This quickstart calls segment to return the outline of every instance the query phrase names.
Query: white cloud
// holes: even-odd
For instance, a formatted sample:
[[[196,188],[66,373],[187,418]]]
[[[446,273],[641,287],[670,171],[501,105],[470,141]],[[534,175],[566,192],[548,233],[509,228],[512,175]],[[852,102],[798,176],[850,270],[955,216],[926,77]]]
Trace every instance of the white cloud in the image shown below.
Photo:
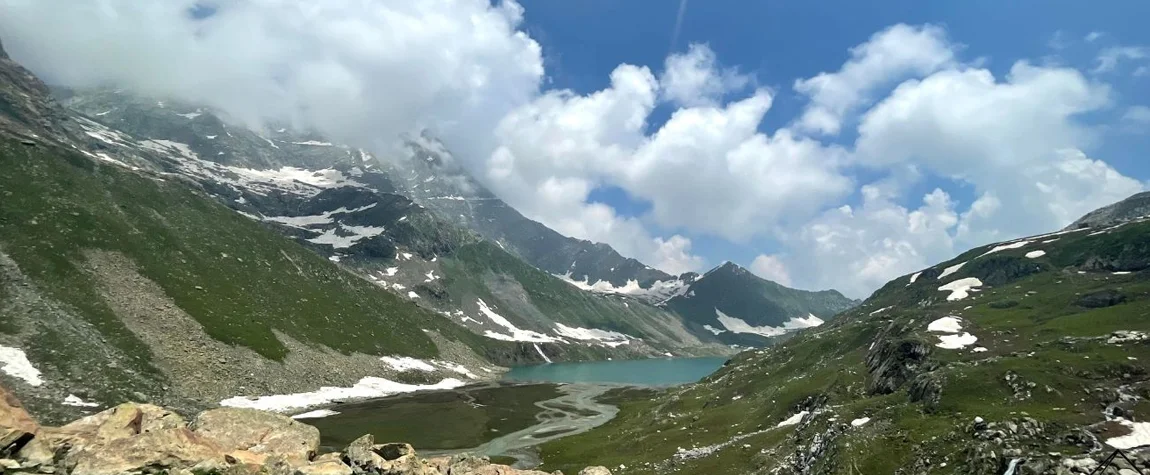
[[[1096,60],[1097,64],[1093,71],[1095,73],[1106,73],[1114,71],[1121,61],[1135,61],[1150,58],[1150,48],[1139,46],[1116,46],[1103,49],[1099,54]]]
[[[1138,105],[1128,107],[1122,117],[1123,123],[1131,127],[1145,127],[1150,126],[1150,107]]]
[[[949,42],[943,29],[933,25],[917,26],[898,24],[873,35],[867,42],[850,49],[851,57],[836,73],[823,72],[811,78],[796,80],[794,87],[796,91],[810,97],[811,101],[798,122],[799,129],[827,134],[837,134],[846,115],[868,102],[877,89],[909,76],[926,74],[953,63],[957,46]]]
[[[780,236],[788,251],[785,260],[794,280],[800,287],[814,289],[835,288],[852,297],[863,297],[896,276],[915,271],[937,262],[941,256],[950,257],[954,247],[950,231],[958,222],[955,204],[945,192],[938,189],[923,197],[922,205],[912,210],[896,204],[893,197],[884,191],[881,185],[867,185],[862,188],[862,204],[857,209],[845,206],[829,210],[797,230],[785,232]]]
[[[493,7],[488,0],[371,1],[327,0],[320,2],[261,0],[216,2],[217,13],[198,22],[187,13],[190,2],[182,0],[2,0],[0,24],[10,54],[53,83],[86,86],[114,83],[150,94],[172,96],[213,106],[252,126],[268,118],[290,119],[300,126],[317,128],[339,141],[366,144],[431,127],[458,142],[484,139],[469,133],[473,123],[495,123],[507,110],[534,98],[544,73],[540,45],[518,30],[524,10],[512,0]]]
[[[1083,37],[1086,42],[1093,42],[1101,38],[1105,33],[1098,31],[1092,31]]]
[[[664,97],[680,105],[687,106],[715,105],[728,93],[742,89],[750,83],[750,78],[739,73],[736,69],[719,67],[714,51],[703,45],[691,44],[687,53],[671,55],[667,59],[660,80]]]
[[[761,254],[754,259],[750,266],[750,270],[758,276],[785,286],[791,286],[792,283],[789,271],[786,265],[780,257],[776,255],[767,255]]]
[[[1142,190],[1143,185],[1080,151],[1097,137],[1093,130],[1076,119],[1080,115],[1110,106],[1110,88],[1090,81],[1078,71],[1066,68],[1038,67],[1020,61],[1000,82],[988,70],[956,66],[899,85],[892,93],[862,115],[853,160],[877,170],[911,166],[915,172],[863,187],[861,209],[844,208],[828,211],[799,230],[782,232],[789,267],[797,284],[804,287],[834,287],[858,297],[894,277],[943,261],[970,247],[1027,234],[1035,234],[1059,228],[1091,210]],[[916,210],[899,205],[899,198],[917,178],[934,177],[972,188],[978,198],[965,207],[941,190],[928,194]]]

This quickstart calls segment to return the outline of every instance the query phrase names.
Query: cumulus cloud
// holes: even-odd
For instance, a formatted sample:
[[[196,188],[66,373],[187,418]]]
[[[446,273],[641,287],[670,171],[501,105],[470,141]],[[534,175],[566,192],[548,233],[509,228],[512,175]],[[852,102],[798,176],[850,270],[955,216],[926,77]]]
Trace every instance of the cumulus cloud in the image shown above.
[[[849,60],[836,72],[824,72],[810,78],[796,80],[794,86],[796,91],[810,98],[810,103],[796,124],[802,130],[826,134],[837,134],[846,115],[866,103],[875,90],[905,77],[929,73],[954,62],[957,46],[950,43],[943,29],[934,25],[916,26],[899,24],[874,34],[867,42],[851,48]]]
[[[290,120],[298,126],[316,128],[337,140],[362,144],[428,129],[436,130],[457,142],[488,139],[468,132],[473,123],[493,123],[508,110],[533,98],[543,77],[542,48],[519,29],[524,9],[511,0],[494,6],[487,0],[372,1],[328,0],[321,2],[258,0],[216,2],[214,14],[197,20],[187,9],[194,3],[184,0],[2,0],[0,22],[10,54],[53,83],[80,87],[113,84],[151,94],[171,96],[214,107],[249,125],[260,126],[265,119]]]
[[[759,254],[752,262],[749,269],[758,276],[785,286],[791,286],[792,282],[789,271],[786,265],[780,257],[776,255],[771,255]]]
[[[670,100],[684,106],[715,105],[727,94],[742,89],[750,83],[750,78],[739,73],[736,69],[719,67],[715,53],[708,47],[698,44],[692,44],[686,54],[671,55],[667,58],[663,74],[660,79],[664,96]]]

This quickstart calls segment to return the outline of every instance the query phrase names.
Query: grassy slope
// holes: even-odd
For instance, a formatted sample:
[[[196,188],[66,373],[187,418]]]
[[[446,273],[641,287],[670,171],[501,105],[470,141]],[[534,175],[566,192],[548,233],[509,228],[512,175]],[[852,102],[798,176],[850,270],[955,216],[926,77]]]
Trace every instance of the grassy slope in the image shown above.
[[[1113,391],[1096,391],[1130,384],[1129,392],[1147,394],[1145,361],[1150,358],[1150,346],[1136,344],[1112,345],[1103,338],[1117,330],[1150,330],[1150,282],[1144,274],[1114,275],[1115,270],[1143,268],[1150,253],[1150,223],[1130,224],[1106,234],[1091,237],[1085,232],[1061,236],[1056,243],[1030,245],[977,258],[989,249],[980,247],[924,273],[914,285],[908,286],[909,276],[894,280],[861,306],[820,330],[805,332],[777,348],[740,354],[731,364],[700,383],[651,398],[626,401],[619,417],[597,430],[544,445],[545,468],[568,470],[592,460],[612,466],[628,465],[618,473],[650,473],[680,447],[704,446],[726,441],[737,434],[767,429],[764,433],[737,442],[715,454],[676,465],[681,473],[743,473],[792,466],[794,451],[808,449],[817,433],[825,440],[830,428],[838,432],[812,470],[821,473],[891,473],[917,465],[932,473],[1002,473],[1004,449],[1017,448],[1031,455],[1057,451],[1069,456],[1084,453],[1084,448],[1066,446],[1062,436],[1081,426],[1102,421],[1101,407],[1112,398]],[[918,369],[937,367],[929,376],[942,387],[937,405],[911,401],[907,383],[891,394],[874,394],[867,389],[871,376],[865,361],[872,342],[923,341],[933,350]],[[971,461],[984,442],[972,438],[969,425],[974,416],[1001,422],[1019,418],[1025,412],[1046,425],[1043,437],[991,447],[999,457],[981,465]],[[927,323],[945,315],[962,315],[964,330],[973,333],[989,351],[981,353],[933,348],[938,339],[924,330]],[[936,288],[944,282],[969,275],[1000,282],[969,299],[949,303]],[[796,427],[771,428],[794,413],[812,398],[825,398],[830,411]],[[1079,295],[1110,288],[1126,295],[1127,303],[1092,310],[1076,305]],[[969,260],[961,271],[941,282],[935,278],[942,268]],[[1016,373],[1025,393],[1017,394],[1005,376]],[[858,428],[842,424],[861,417],[872,417],[872,422]],[[1047,256],[1028,260],[1023,253],[1044,248]],[[1149,409],[1144,404],[1134,407],[1134,419]],[[872,315],[878,308],[894,307]]]
[[[433,329],[477,347],[491,343],[347,273],[290,240],[222,206],[176,181],[167,182],[96,163],[70,151],[25,147],[11,141],[0,142],[0,197],[0,244],[45,293],[77,309],[119,348],[138,354],[141,369],[148,369],[146,350],[102,302],[90,278],[81,268],[84,249],[106,249],[126,254],[182,308],[198,320],[209,334],[220,341],[246,346],[271,359],[283,358],[286,350],[271,333],[274,328],[300,340],[325,345],[340,351],[432,357],[438,352],[422,329]],[[0,314],[0,329],[12,324],[12,316]]]

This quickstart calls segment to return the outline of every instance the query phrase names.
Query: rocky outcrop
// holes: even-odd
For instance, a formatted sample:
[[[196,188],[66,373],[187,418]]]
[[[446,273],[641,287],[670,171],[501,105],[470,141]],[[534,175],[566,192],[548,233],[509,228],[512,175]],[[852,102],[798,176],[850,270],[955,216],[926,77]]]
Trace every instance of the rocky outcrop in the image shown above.
[[[227,452],[231,457],[242,460],[261,463],[270,455],[280,455],[296,466],[313,459],[318,450],[320,441],[320,433],[315,427],[298,422],[286,416],[252,409],[232,408],[221,408],[206,411],[197,416],[191,425],[191,430],[198,436],[217,445]]]
[[[876,337],[874,344],[868,353],[865,362],[871,376],[867,389],[869,394],[891,394],[922,371],[929,371],[930,364],[928,359],[931,352],[931,346],[921,340],[911,337],[898,337],[894,335],[904,331],[889,327]]]
[[[1075,303],[1077,305],[1086,308],[1102,308],[1117,305],[1126,302],[1126,296],[1114,289],[1105,289],[1100,291],[1085,294],[1079,297]]]
[[[504,465],[493,464],[486,458],[465,454],[427,459],[420,458],[412,446],[405,443],[376,444],[373,435],[367,434],[352,442],[344,451],[317,455],[321,436],[317,429],[284,416],[250,409],[223,408],[204,411],[189,424],[178,414],[155,405],[126,403],[59,427],[41,427],[23,408],[18,400],[0,386],[0,434],[12,440],[0,456],[0,473],[96,475],[157,474],[300,475],[555,475],[533,470],[520,470]],[[579,475],[611,475],[605,467],[587,467]]]
[[[11,393],[0,386],[0,456],[8,455],[19,450],[33,438],[33,435],[40,427],[25,410],[19,400]]]

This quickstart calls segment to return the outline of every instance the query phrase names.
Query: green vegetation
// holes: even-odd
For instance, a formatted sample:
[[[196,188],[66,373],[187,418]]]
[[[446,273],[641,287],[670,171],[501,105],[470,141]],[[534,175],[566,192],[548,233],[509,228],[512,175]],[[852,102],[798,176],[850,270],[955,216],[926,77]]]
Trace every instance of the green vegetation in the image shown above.
[[[283,358],[287,349],[273,335],[275,329],[301,341],[324,345],[340,351],[435,357],[438,351],[423,329],[434,330],[474,346],[494,343],[478,338],[455,325],[342,270],[294,242],[216,203],[177,180],[167,181],[92,162],[76,153],[3,141],[0,145],[0,191],[4,204],[0,209],[0,245],[35,283],[39,290],[74,308],[118,348],[137,357],[142,371],[147,369],[146,347],[136,340],[103,301],[86,266],[84,251],[96,249],[119,252],[130,258],[180,306],[202,324],[208,334],[221,341],[250,348],[271,359]],[[0,312],[0,329],[12,329],[15,316]],[[50,329],[41,336],[51,339]]]
[[[913,285],[906,276],[891,282],[860,307],[844,313],[828,325],[802,333],[774,348],[741,353],[726,367],[697,384],[652,395],[622,396],[620,415],[608,424],[586,433],[550,442],[541,447],[545,469],[569,470],[594,462],[610,466],[617,473],[651,473],[672,468],[678,473],[773,473],[769,470],[786,466],[784,473],[894,473],[914,467],[933,473],[1002,473],[1010,449],[1038,461],[1053,452],[1068,456],[1086,454],[1091,447],[1069,443],[1082,427],[1103,422],[1102,408],[1117,401],[1118,388],[1131,394],[1150,395],[1145,362],[1150,360],[1150,346],[1143,343],[1114,344],[1108,340],[1114,331],[1150,331],[1150,279],[1139,271],[1148,267],[1150,223],[1132,223],[1103,234],[1073,233],[984,256],[991,246],[980,248],[923,272]],[[952,315],[961,317],[962,331],[978,336],[978,343],[962,351],[935,347],[939,334],[925,331],[930,321]],[[1032,434],[1014,433],[998,444],[974,437],[974,417],[1006,425],[1031,417],[1041,426]],[[976,277],[988,284],[965,300],[947,301],[939,285],[963,277]],[[712,453],[696,457],[675,457],[677,450],[718,445]],[[775,426],[803,409],[816,413],[795,426]],[[1150,405],[1138,404],[1124,409],[1128,418],[1144,418]],[[967,261],[957,273],[939,281],[941,269]],[[1043,249],[1047,255],[1026,259],[1026,252]],[[867,423],[854,427],[849,422],[869,416]],[[1104,295],[1083,306],[1085,295]],[[987,351],[970,351],[976,345]]]

